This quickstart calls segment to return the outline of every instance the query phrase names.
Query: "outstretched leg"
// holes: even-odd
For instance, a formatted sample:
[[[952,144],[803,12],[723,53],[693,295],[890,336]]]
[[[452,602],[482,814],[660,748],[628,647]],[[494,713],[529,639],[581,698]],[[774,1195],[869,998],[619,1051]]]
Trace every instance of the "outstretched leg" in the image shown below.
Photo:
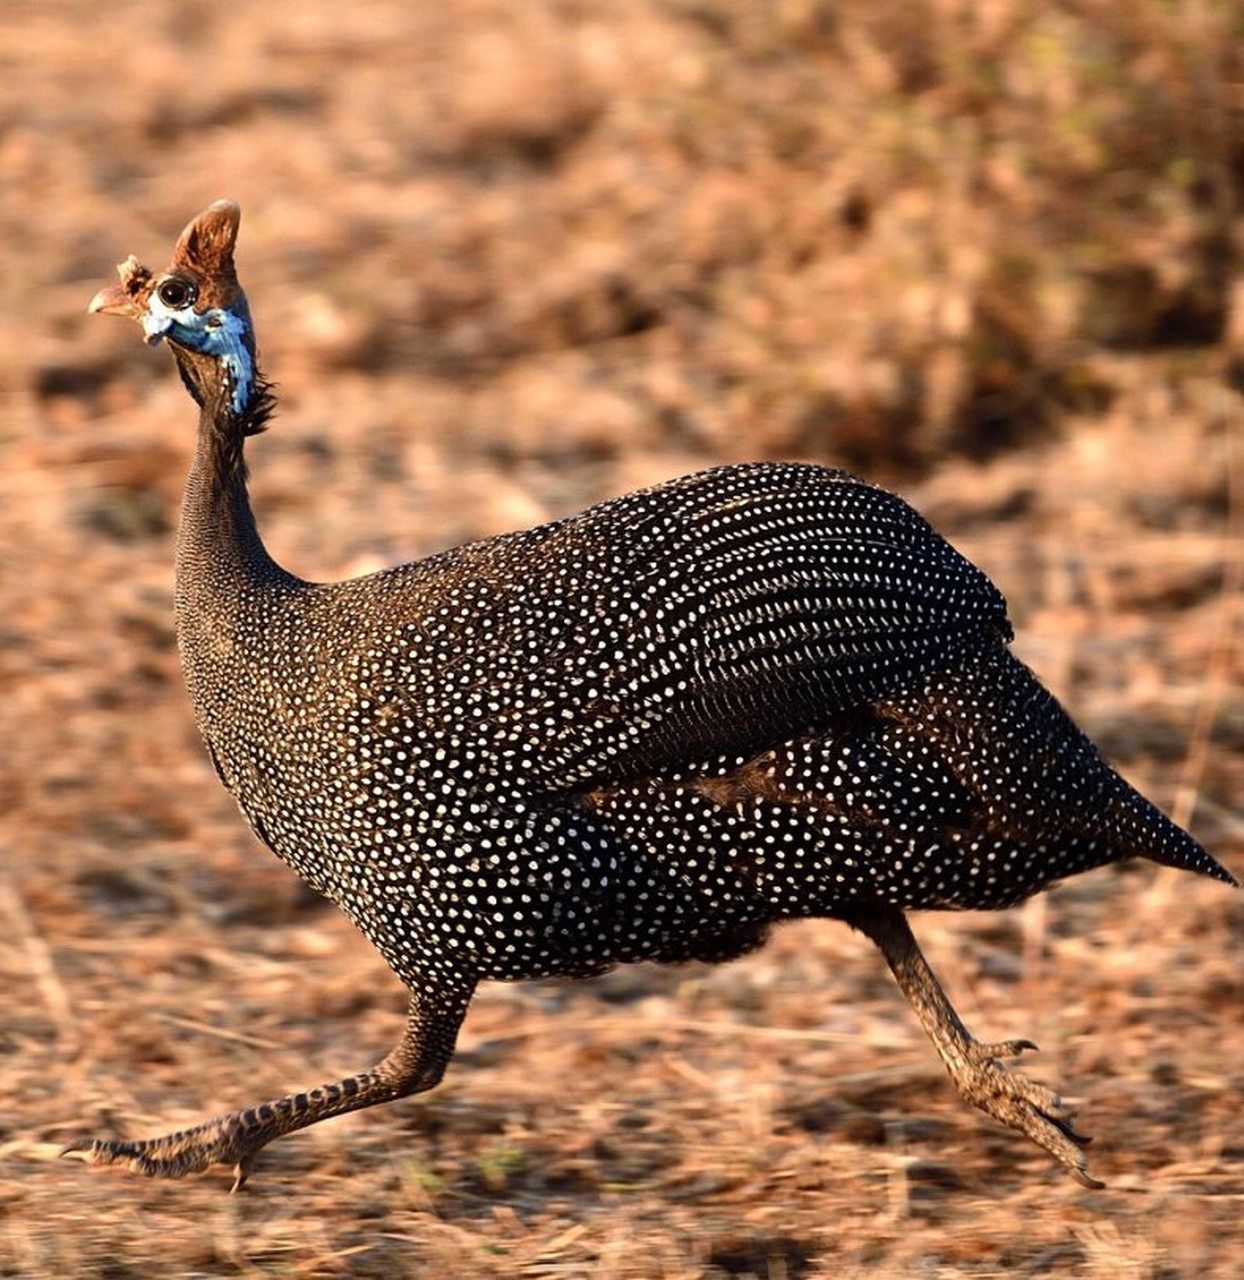
[[[219,1116],[195,1127],[156,1138],[136,1141],[85,1139],[70,1144],[61,1152],[99,1165],[122,1164],[149,1176],[180,1177],[219,1164],[234,1165],[234,1192],[243,1185],[258,1152],[274,1139],[337,1115],[373,1106],[433,1088],[443,1076],[474,989],[471,983],[447,990],[443,985],[429,986],[412,995],[403,1037],[388,1055],[369,1070],[249,1108]]]
[[[1026,1039],[984,1045],[973,1038],[959,1018],[921,952],[903,913],[898,908],[879,906],[852,917],[848,921],[877,945],[964,1099],[1002,1123],[1023,1134],[1052,1154],[1082,1186],[1100,1189],[1104,1184],[1089,1176],[1083,1147],[1090,1141],[1073,1129],[1070,1115],[1055,1092],[1003,1067],[997,1059],[1013,1057],[1036,1046]]]

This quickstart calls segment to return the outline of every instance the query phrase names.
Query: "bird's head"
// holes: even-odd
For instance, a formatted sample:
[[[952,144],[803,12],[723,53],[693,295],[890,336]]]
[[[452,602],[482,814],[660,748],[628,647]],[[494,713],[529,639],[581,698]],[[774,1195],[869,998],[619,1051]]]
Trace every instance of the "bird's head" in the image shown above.
[[[197,215],[180,234],[167,270],[157,274],[142,266],[133,255],[118,267],[119,282],[98,292],[87,310],[131,317],[138,322],[151,346],[167,340],[175,356],[185,384],[198,403],[215,416],[246,425],[266,403],[267,389],[257,370],[254,335],[247,302],[237,278],[233,255],[240,219],[240,207],[232,201],[219,200]]]

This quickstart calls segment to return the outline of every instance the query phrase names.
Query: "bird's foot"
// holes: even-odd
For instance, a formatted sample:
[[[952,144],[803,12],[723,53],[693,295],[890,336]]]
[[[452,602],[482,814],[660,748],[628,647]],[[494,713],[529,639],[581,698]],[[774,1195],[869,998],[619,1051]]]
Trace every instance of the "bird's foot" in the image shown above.
[[[1008,1071],[999,1060],[1017,1057],[1026,1050],[1036,1051],[1037,1046],[1027,1039],[984,1044],[970,1039],[953,1062],[948,1063],[955,1084],[963,1098],[1004,1125],[1025,1135],[1054,1156],[1079,1183],[1088,1188],[1099,1189],[1106,1185],[1089,1175],[1084,1149],[1092,1139],[1077,1132],[1072,1123],[1074,1114],[1054,1091],[1015,1072]]]
[[[255,1157],[271,1136],[245,1123],[246,1113],[234,1112],[189,1129],[147,1140],[80,1139],[67,1145],[60,1153],[63,1157],[76,1158],[95,1165],[121,1165],[150,1177],[178,1178],[205,1170],[216,1164],[232,1165],[234,1172],[232,1191],[237,1192],[245,1183]]]

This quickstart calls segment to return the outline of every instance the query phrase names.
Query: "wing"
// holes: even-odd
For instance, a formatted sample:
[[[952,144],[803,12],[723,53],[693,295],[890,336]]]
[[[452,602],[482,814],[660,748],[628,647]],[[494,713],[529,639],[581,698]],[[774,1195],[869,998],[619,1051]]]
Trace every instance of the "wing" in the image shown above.
[[[812,466],[760,464],[711,470],[598,506],[560,525],[540,546],[556,589],[525,600],[526,617],[574,618],[573,626],[549,626],[533,694],[556,712],[545,718],[523,754],[549,786],[585,788],[656,773],[676,775],[723,769],[802,732],[814,731],[850,708],[880,698],[945,665],[988,632],[1009,640],[1005,600],[986,577],[953,549],[904,501],[845,473]]]

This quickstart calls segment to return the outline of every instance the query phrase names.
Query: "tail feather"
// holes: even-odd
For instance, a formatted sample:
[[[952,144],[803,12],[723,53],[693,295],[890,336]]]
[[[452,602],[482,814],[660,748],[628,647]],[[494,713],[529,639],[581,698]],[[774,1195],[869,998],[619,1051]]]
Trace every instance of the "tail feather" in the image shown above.
[[[1097,857],[1077,859],[1071,870],[1136,857],[1202,874],[1235,886],[1239,882],[1189,834],[1179,827],[1112,769],[1067,713],[1023,663],[1003,647],[990,642],[955,666],[938,673],[921,692],[897,699],[890,713],[908,717],[936,739],[947,763],[988,813],[991,828],[1022,846],[1047,842],[1056,847],[1060,836],[1072,838],[1078,849],[1097,849]]]
[[[1142,847],[1137,849],[1137,854],[1159,864],[1191,871],[1239,888],[1240,881],[1219,863],[1197,840],[1137,794],[1138,798],[1152,810],[1147,839]]]

